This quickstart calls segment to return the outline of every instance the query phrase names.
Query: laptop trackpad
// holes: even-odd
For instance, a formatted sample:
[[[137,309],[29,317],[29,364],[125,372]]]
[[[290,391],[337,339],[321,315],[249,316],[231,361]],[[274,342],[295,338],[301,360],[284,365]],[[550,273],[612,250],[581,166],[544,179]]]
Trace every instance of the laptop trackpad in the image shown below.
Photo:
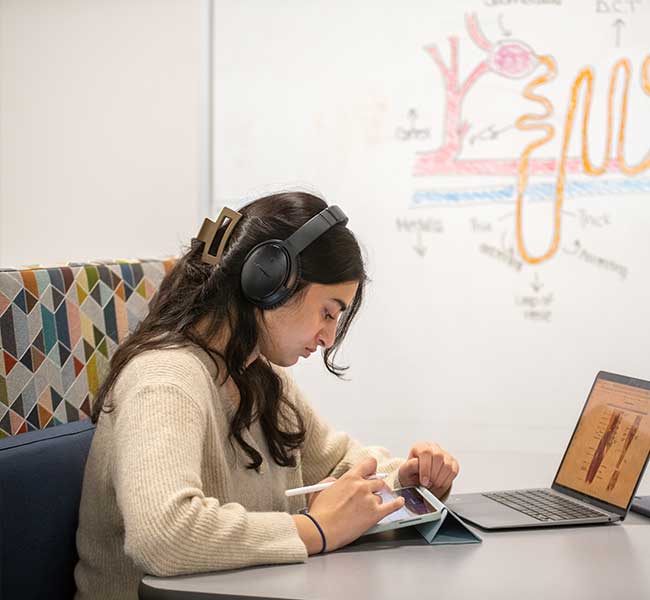
[[[519,527],[540,524],[538,520],[525,514],[501,504],[480,494],[460,494],[450,496],[445,503],[450,509],[464,519],[486,528],[498,528]]]

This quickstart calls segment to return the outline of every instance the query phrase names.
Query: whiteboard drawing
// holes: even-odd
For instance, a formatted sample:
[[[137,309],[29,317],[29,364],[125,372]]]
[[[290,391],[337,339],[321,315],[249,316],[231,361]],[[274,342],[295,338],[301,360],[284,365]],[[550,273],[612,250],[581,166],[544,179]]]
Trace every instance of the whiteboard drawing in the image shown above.
[[[412,208],[438,203],[491,202],[515,201],[517,249],[523,261],[529,264],[541,263],[554,256],[560,244],[562,210],[565,197],[573,197],[650,192],[650,177],[639,177],[650,169],[650,150],[637,164],[630,164],[625,155],[625,145],[628,122],[628,97],[634,70],[630,58],[620,58],[611,68],[608,85],[604,153],[598,165],[590,155],[589,137],[594,90],[595,70],[587,66],[580,70],[571,85],[566,113],[561,131],[557,132],[550,119],[556,109],[544,92],[544,86],[555,78],[558,70],[556,58],[549,54],[538,54],[525,42],[509,38],[494,43],[488,40],[480,29],[476,15],[466,15],[465,22],[470,39],[485,52],[485,58],[476,65],[464,81],[459,81],[458,56],[458,36],[450,36],[450,64],[445,64],[435,43],[425,48],[443,76],[446,108],[442,142],[437,148],[417,153],[412,174],[418,178],[441,176],[507,176],[513,178],[501,184],[449,190],[421,190],[414,192],[411,201]],[[462,110],[463,102],[479,79],[491,74],[512,79],[526,79],[538,72],[523,88],[522,96],[534,105],[534,109],[515,118],[515,128],[520,131],[538,133],[537,138],[525,146],[519,156],[504,158],[462,158],[462,151],[471,124],[463,119]],[[525,201],[550,200],[553,205],[553,229],[549,248],[535,256],[528,251],[522,231]],[[642,62],[639,75],[640,88],[645,95],[650,96],[650,53]],[[543,156],[543,149],[557,134],[561,135],[561,149],[559,157]],[[574,135],[580,135],[581,151],[579,156],[568,156],[569,144]],[[553,177],[554,181],[530,182],[531,175]],[[582,123],[576,123],[578,111],[582,105]],[[568,175],[589,177],[570,181]],[[619,112],[615,113],[616,100],[620,95]]]

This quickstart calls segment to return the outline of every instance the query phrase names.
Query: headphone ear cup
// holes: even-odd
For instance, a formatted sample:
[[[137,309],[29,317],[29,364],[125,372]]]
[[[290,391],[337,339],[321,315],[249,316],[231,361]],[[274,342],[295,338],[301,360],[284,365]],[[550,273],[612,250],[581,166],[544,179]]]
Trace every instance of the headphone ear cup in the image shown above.
[[[281,297],[281,299],[273,303],[255,303],[258,307],[264,310],[272,310],[278,308],[284,304],[288,300],[289,295]]]
[[[284,285],[273,294],[265,300],[254,302],[255,305],[264,310],[272,310],[278,308],[284,304],[290,299],[298,285],[302,272],[300,260],[297,256],[290,261],[286,283],[290,285]]]
[[[280,240],[271,240],[262,243],[253,248],[245,258],[242,266],[240,279],[242,291],[247,300],[263,308],[267,303],[276,303],[278,294],[283,295],[285,283],[290,280],[292,268],[291,255]]]
[[[271,310],[279,307],[287,302],[295,292],[302,274],[302,270],[299,256],[295,256],[293,262],[293,267],[292,272],[289,273],[288,282],[292,282],[290,286],[284,288],[280,294],[276,295],[277,299],[275,297],[272,302],[266,302],[260,307],[266,310]]]

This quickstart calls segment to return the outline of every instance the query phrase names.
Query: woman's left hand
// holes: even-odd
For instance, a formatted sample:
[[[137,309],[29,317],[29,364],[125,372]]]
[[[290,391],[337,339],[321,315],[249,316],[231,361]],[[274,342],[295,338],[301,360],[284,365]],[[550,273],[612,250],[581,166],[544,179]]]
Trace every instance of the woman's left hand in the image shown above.
[[[444,497],[459,472],[458,462],[448,453],[434,443],[426,442],[418,442],[411,449],[407,459],[400,467],[398,473],[399,481],[403,487],[421,485],[427,488],[438,498]]]

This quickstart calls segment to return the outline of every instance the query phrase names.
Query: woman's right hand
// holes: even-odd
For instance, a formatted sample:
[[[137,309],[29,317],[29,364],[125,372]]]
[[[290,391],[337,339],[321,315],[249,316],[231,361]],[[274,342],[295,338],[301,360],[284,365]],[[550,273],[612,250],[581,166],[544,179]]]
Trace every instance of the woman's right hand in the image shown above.
[[[320,525],[326,537],[328,550],[334,550],[352,542],[386,516],[402,507],[405,501],[402,497],[383,503],[381,497],[374,493],[386,487],[382,479],[365,479],[376,472],[377,460],[369,457],[357,464],[337,480],[334,484],[310,498],[310,512]]]

